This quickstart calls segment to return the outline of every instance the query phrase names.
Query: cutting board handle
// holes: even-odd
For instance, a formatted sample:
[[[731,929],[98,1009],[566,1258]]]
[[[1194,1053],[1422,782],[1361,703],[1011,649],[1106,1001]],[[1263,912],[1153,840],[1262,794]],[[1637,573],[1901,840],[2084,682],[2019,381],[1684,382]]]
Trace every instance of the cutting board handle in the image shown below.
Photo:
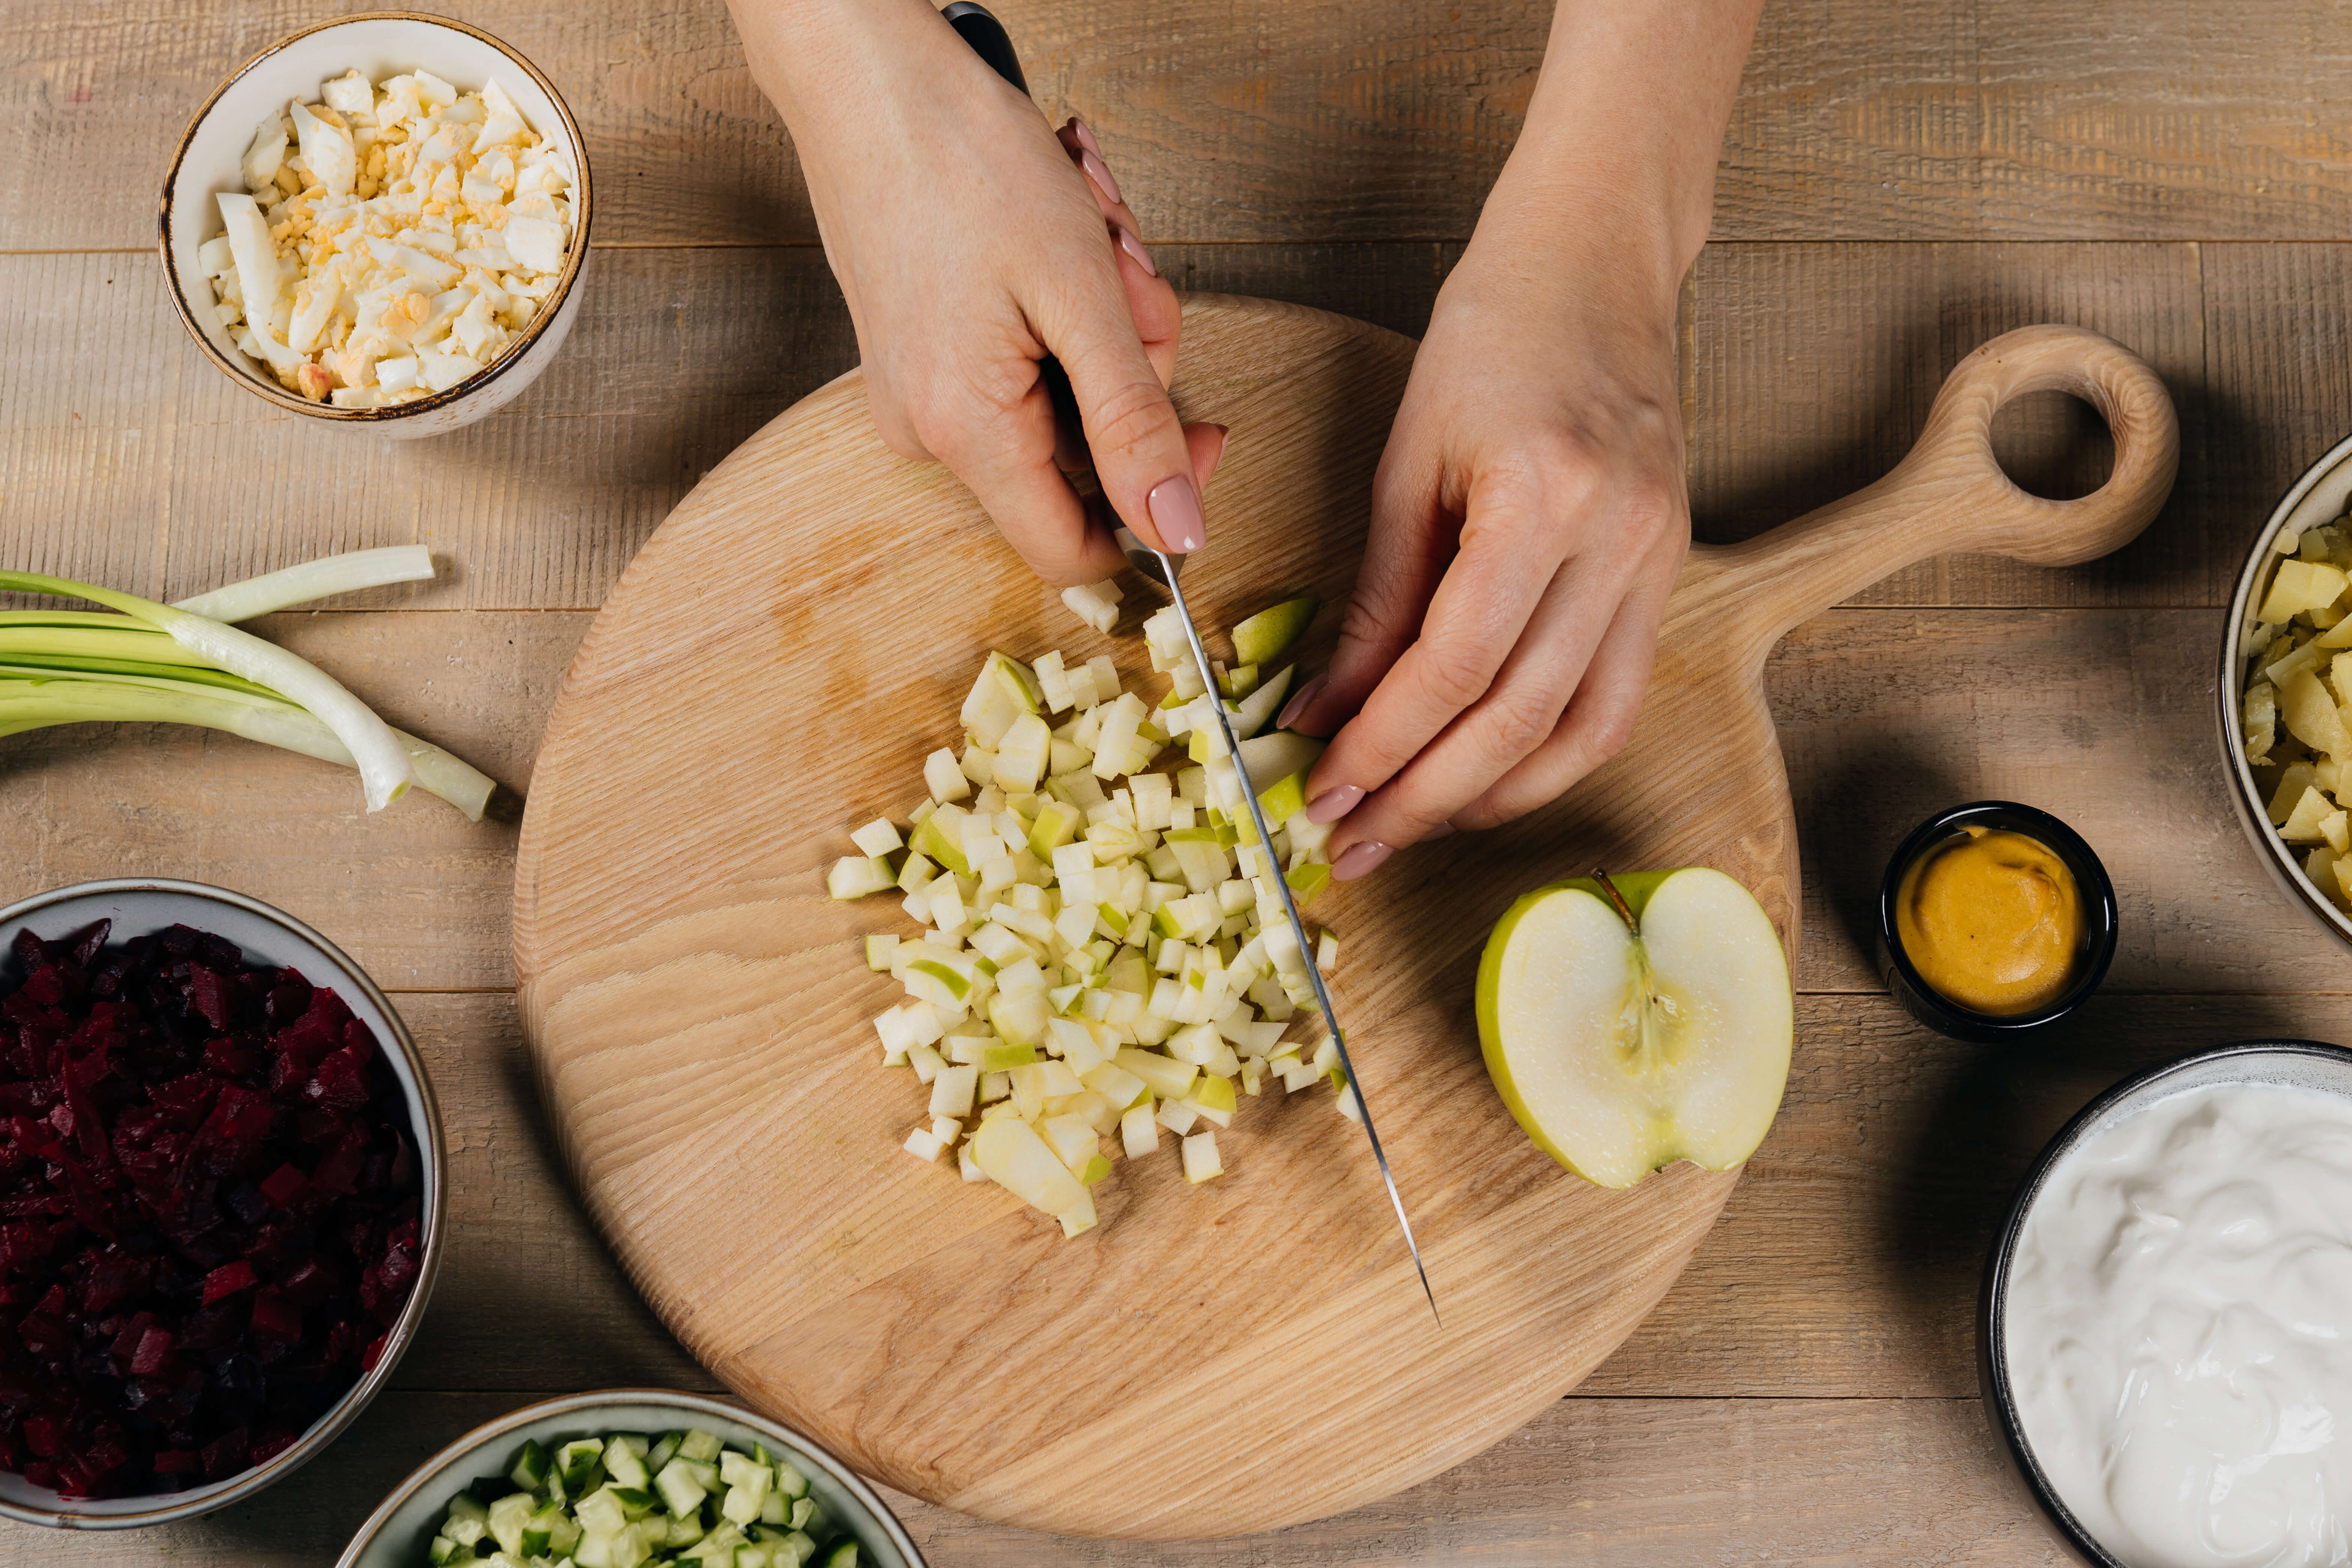
[[[2007,332],[1970,353],[1947,377],[1914,447],[1892,471],[1865,489],[1736,546],[1695,547],[1691,567],[1721,577],[1706,596],[1745,623],[1758,661],[1787,630],[1920,559],[1952,552],[1992,552],[2039,564],[2070,564],[2105,554],[2135,538],[2163,506],[2177,474],[2179,437],[2175,409],[2160,379],[2141,359],[2108,337],[2075,327],[2039,324]],[[2115,462],[2105,484],[2087,496],[2067,501],[2039,498],[2020,489],[2000,468],[1991,447],[1991,424],[1999,410],[2016,396],[2046,389],[2069,393],[2095,407],[2112,433]]]

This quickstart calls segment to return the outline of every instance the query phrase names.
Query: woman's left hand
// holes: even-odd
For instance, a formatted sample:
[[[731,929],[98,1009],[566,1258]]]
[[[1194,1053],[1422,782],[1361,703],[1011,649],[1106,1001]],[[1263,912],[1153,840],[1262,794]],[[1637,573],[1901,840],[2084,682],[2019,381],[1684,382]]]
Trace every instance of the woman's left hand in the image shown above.
[[[1674,332],[1676,280],[1618,257],[1562,258],[1558,245],[1525,247],[1486,224],[1442,289],[1376,476],[1366,557],[1328,675],[1294,699],[1281,722],[1308,733],[1337,734],[1309,777],[1309,816],[1342,820],[1330,846],[1338,879],[1364,876],[1399,847],[1454,830],[1498,825],[1549,801],[1625,745],[1646,686],[1663,610],[1690,539]]]

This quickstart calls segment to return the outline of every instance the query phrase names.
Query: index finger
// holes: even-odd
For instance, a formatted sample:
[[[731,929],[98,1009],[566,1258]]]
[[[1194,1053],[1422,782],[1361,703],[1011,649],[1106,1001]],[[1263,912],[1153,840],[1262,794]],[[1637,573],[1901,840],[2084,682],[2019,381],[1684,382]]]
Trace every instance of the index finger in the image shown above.
[[[1469,500],[1460,552],[1444,571],[1416,637],[1380,679],[1356,716],[1345,724],[1318,761],[1307,785],[1310,816],[1323,798],[1327,820],[1385,784],[1464,711],[1485,696],[1555,575],[1561,557],[1559,531],[1546,526],[1547,500],[1540,486],[1517,475],[1481,476]]]

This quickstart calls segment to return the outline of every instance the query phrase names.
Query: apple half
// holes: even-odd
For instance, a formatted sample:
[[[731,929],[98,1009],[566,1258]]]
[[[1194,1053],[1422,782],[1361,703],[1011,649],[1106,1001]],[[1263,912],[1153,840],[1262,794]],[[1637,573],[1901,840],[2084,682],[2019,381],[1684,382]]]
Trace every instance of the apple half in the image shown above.
[[[1628,1187],[1655,1169],[1684,1158],[1709,1170],[1727,1170],[1747,1159],[1769,1131],[1784,1089],[1793,1038],[1793,999],[1786,957],[1768,915],[1738,880],[1709,868],[1694,868],[1571,880],[1535,890],[1517,901],[1492,931],[1477,974],[1476,1010],[1486,1064],[1504,1102],[1535,1144],[1577,1175],[1603,1187]]]

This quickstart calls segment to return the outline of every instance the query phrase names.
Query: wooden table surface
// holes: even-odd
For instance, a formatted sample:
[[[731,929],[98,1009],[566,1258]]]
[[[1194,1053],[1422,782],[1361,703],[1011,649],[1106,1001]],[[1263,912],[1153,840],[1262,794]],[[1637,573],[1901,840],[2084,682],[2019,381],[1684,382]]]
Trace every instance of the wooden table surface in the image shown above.
[[[2272,0],[2226,9],[2141,0],[2084,7],[2022,0],[1774,1],[1750,61],[1725,153],[1715,236],[1685,291],[1683,387],[1700,535],[1739,538],[1874,479],[1906,447],[1944,372],[1984,337],[2035,320],[2082,322],[2132,345],[2169,380],[2184,419],[2175,500],[2138,543],[2104,563],[2057,571],[1954,556],[1915,568],[1792,634],[1769,678],[1803,834],[1806,910],[1795,1065],[1781,1115],[1716,1230],[1654,1316],[1574,1395],[1486,1455],[1375,1508],[1249,1541],[1148,1547],[1030,1537],[902,1500],[903,1518],[940,1568],[1095,1563],[1228,1568],[1391,1563],[2057,1563],[2007,1482],[1975,1397],[1971,1319],[1980,1253],[2023,1163],[2068,1113],[2116,1076],[2200,1045],[2256,1033],[2352,1037],[2352,964],[2274,893],[2229,815],[2217,774],[2208,668],[2238,553],[2284,485],[2351,425],[2352,57],[2342,5]],[[719,0],[479,1],[463,10],[550,72],[585,126],[604,203],[582,321],[556,365],[514,406],[461,434],[409,446],[312,428],[227,385],[171,317],[152,244],[154,192],[185,116],[235,63],[331,7],[274,0],[6,0],[0,52],[0,558],[167,598],[329,551],[422,541],[449,563],[445,580],[267,624],[383,710],[527,791],[540,728],[572,647],[629,555],[705,469],[856,354],[783,133],[751,83]],[[448,1121],[454,1231],[431,1313],[391,1389],[320,1462],[253,1504],[128,1540],[0,1526],[0,1563],[323,1564],[410,1466],[469,1426],[546,1393],[635,1382],[715,1387],[636,1301],[554,1171],[517,1035],[507,923],[517,811],[476,827],[425,798],[363,818],[350,774],[206,732],[81,727],[0,743],[0,900],[108,874],[185,876],[247,890],[324,929],[393,992],[431,1060]],[[1297,300],[1418,332],[1517,127],[1540,53],[1544,0],[999,0],[1048,110],[1086,115],[1178,285]],[[1930,809],[1988,795],[2032,801],[2075,823],[2107,861],[2123,906],[2123,942],[2105,992],[2063,1042],[2021,1053],[1953,1044],[1911,1025],[1874,979],[1864,932],[1883,857]],[[2049,493],[2080,493],[2104,472],[2104,441],[2082,410],[2052,397],[2008,422],[2011,471]]]

